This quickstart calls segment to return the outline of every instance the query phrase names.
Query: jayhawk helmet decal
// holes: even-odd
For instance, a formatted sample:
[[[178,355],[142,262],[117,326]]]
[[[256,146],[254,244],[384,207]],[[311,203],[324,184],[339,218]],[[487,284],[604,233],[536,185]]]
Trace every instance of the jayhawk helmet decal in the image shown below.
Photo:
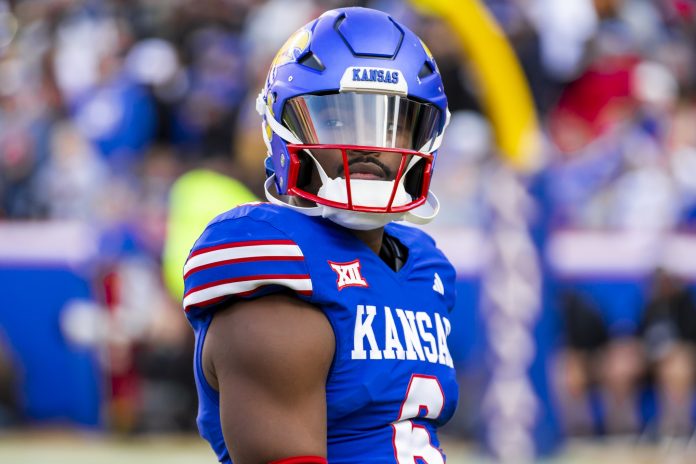
[[[257,110],[263,117],[263,134],[268,150],[266,192],[269,201],[291,207],[310,215],[321,215],[352,229],[371,229],[380,227],[391,221],[403,219],[421,223],[429,221],[438,211],[438,201],[429,189],[434,162],[449,116],[442,80],[431,53],[414,33],[385,13],[365,8],[342,8],[327,12],[292,35],[273,60],[265,85],[257,100]],[[373,163],[382,167],[364,173],[352,168],[359,161],[363,168]],[[391,156],[391,169],[379,161]],[[292,196],[303,200],[291,201]]]

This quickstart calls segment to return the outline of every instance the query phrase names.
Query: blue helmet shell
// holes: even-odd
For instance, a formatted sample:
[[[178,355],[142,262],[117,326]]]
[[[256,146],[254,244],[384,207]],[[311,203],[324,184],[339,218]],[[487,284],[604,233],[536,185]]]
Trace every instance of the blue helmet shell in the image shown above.
[[[261,96],[273,116],[280,124],[284,106],[288,99],[304,94],[339,93],[341,80],[348,67],[375,67],[399,70],[399,78],[406,81],[409,98],[432,104],[439,108],[441,113],[440,133],[446,125],[447,101],[441,77],[430,52],[418,36],[384,12],[367,8],[351,7],[328,11],[293,34],[279,51],[272,64]],[[267,174],[275,173],[277,192],[284,195],[287,191],[287,180],[289,168],[289,155],[285,141],[264,124],[264,134],[270,146],[270,158],[266,160]]]

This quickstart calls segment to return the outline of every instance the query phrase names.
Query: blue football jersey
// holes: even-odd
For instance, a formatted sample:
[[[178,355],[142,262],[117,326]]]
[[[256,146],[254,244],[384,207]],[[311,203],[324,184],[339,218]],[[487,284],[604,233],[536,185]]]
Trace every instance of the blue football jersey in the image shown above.
[[[210,442],[221,462],[231,462],[221,431],[218,394],[205,380],[201,362],[204,339],[215,310],[232,302],[290,290],[299,298],[320,308],[328,319],[334,331],[336,347],[326,386],[328,459],[330,463],[420,463],[435,464],[446,462],[437,435],[437,428],[449,420],[457,405],[458,389],[447,341],[450,332],[449,311],[454,306],[455,270],[429,236],[420,230],[395,223],[386,226],[386,232],[408,248],[408,259],[397,273],[351,232],[325,219],[307,216],[284,207],[267,204],[250,204],[233,209],[212,221],[195,244],[184,268],[185,282],[184,308],[196,335],[195,375],[199,398],[198,424],[201,435]]]

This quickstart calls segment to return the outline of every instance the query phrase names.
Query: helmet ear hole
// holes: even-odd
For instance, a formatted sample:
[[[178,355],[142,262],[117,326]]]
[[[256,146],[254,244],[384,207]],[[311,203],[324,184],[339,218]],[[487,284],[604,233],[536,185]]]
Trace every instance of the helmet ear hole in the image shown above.
[[[325,70],[325,67],[319,58],[315,54],[310,51],[299,59],[298,63],[309,68],[322,72]]]
[[[426,61],[421,68],[418,74],[418,78],[422,79],[435,73],[433,72],[435,71],[433,67],[430,63]]]
[[[423,184],[426,161],[425,159],[421,159],[409,170],[404,179],[404,187],[407,193],[414,198],[419,197],[421,193]]]

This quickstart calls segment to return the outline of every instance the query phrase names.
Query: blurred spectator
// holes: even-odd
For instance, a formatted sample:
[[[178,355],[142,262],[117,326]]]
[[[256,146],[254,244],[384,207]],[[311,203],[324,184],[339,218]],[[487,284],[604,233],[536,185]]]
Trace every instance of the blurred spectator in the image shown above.
[[[598,24],[597,12],[591,0],[573,0],[561,2],[550,0],[535,0],[529,12],[539,33],[540,39],[540,47],[542,61],[546,69],[560,80],[565,81],[571,79],[576,76],[584,58],[586,45],[596,32]]]
[[[562,419],[570,435],[603,433],[636,435],[644,430],[654,433],[656,437],[690,437],[694,428],[694,400],[696,392],[696,301],[683,280],[663,269],[658,269],[651,280],[651,290],[636,333],[615,334],[610,331],[598,307],[594,306],[590,299],[575,290],[564,292],[560,304],[563,322],[564,346],[559,352],[556,368],[556,385]],[[649,394],[655,392],[655,414],[649,412]]]
[[[587,74],[577,82],[578,87],[569,86],[561,100],[554,121],[558,146],[566,153],[565,157],[554,162],[552,183],[557,210],[555,214],[557,225],[593,228],[611,228],[627,230],[666,230],[677,224],[679,213],[677,188],[666,163],[666,146],[677,89],[674,79],[665,67],[654,62],[642,61],[614,74],[609,70]],[[601,88],[611,92],[600,99],[596,97]]]
[[[564,336],[563,347],[559,350],[556,366],[554,370],[560,413],[566,432],[571,435],[591,435],[597,431],[596,418],[592,417],[592,394],[598,387],[601,359],[609,340],[608,332],[599,310],[585,297],[577,291],[567,289],[561,294],[559,305],[561,311],[562,331]]]
[[[643,348],[639,340],[634,334],[611,338],[600,358],[598,378],[600,399],[600,404],[603,432],[612,435],[636,435],[641,432],[642,420],[640,406],[640,396],[645,368]]]
[[[173,141],[178,144],[184,153],[189,153],[201,158],[223,154],[231,155],[234,144],[232,129],[236,120],[239,105],[243,98],[247,89],[245,66],[245,55],[237,36],[215,28],[205,28],[198,30],[189,37],[189,55],[192,59],[188,75],[188,91],[179,104],[175,114]]]
[[[658,399],[659,410],[658,415],[659,422],[658,431],[662,436],[690,436],[694,428],[693,413],[696,376],[696,303],[689,289],[681,279],[664,269],[658,269],[652,280],[652,291],[642,318],[641,331]]]
[[[54,125],[51,136],[49,158],[38,170],[36,188],[36,196],[47,216],[57,219],[75,219],[90,221],[96,217],[102,189],[110,181],[106,165],[96,154],[74,124],[68,121],[61,121]]]
[[[556,385],[560,411],[567,432],[572,435],[603,434],[636,435],[641,432],[642,420],[639,404],[645,366],[642,346],[636,333],[614,333],[610,331],[599,307],[594,304],[590,298],[575,290],[566,290],[561,297],[560,305],[563,324],[564,344],[558,355],[556,369]]]

